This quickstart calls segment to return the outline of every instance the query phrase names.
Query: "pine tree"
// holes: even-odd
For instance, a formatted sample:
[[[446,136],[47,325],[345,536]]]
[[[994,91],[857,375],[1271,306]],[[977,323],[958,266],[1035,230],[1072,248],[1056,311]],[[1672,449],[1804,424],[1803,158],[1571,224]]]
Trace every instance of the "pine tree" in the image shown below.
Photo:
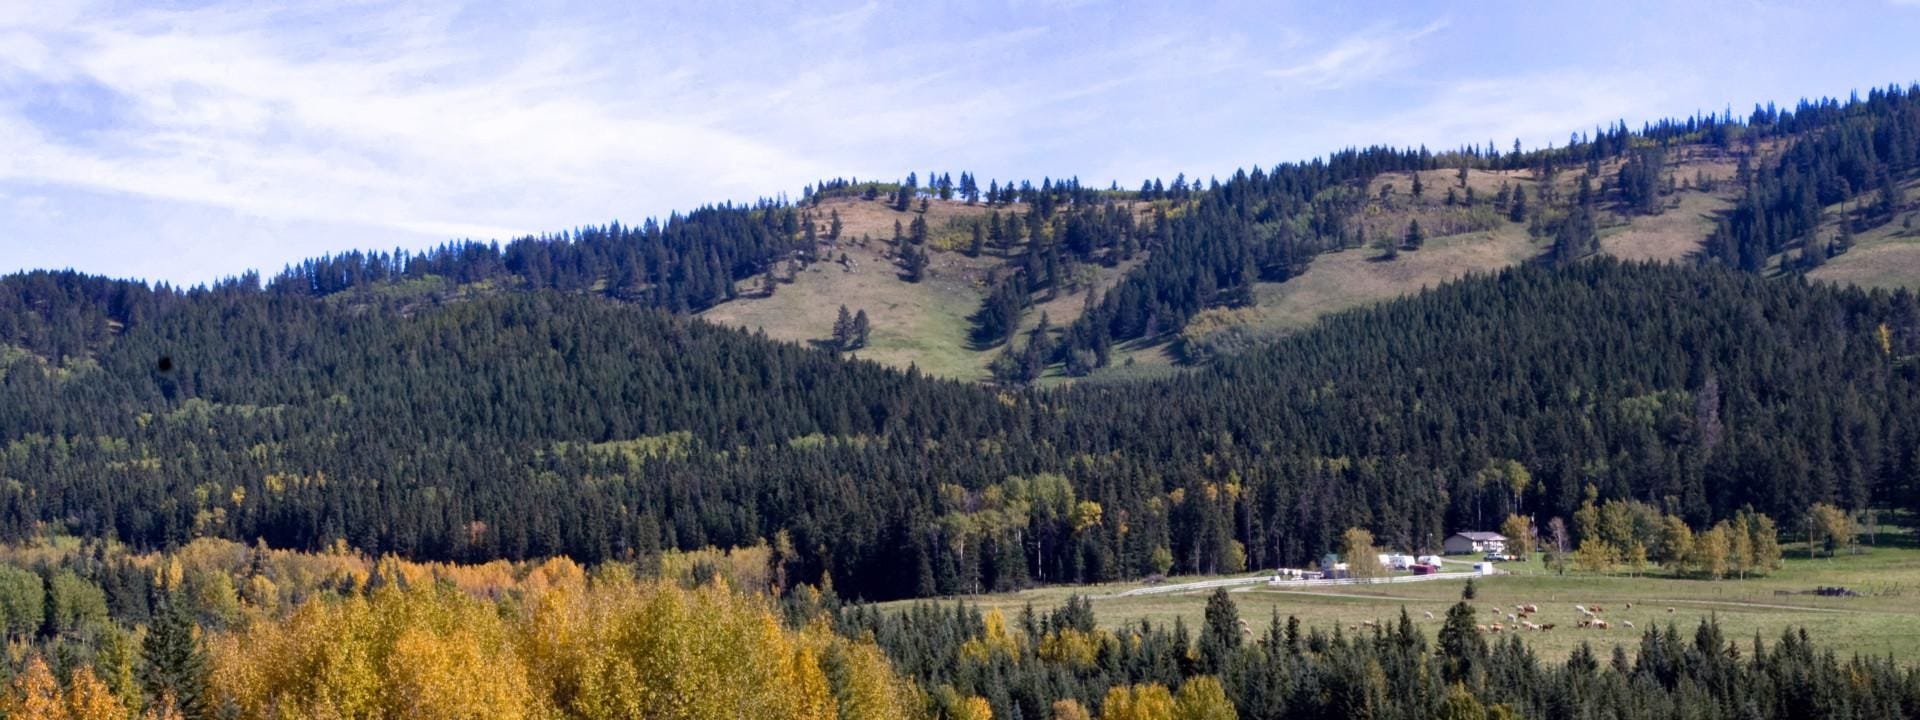
[[[1226,668],[1232,653],[1242,645],[1242,624],[1235,604],[1224,588],[1218,588],[1209,598],[1205,608],[1203,629],[1198,645],[1202,673],[1220,673]]]
[[[1516,187],[1508,204],[1508,211],[1509,219],[1513,222],[1525,222],[1528,215],[1526,193],[1524,187]]]
[[[1424,191],[1424,186],[1418,170],[1412,173],[1413,177],[1411,192],[1412,196],[1417,199],[1422,198]]]
[[[1422,248],[1426,239],[1425,233],[1416,219],[1410,221],[1404,237],[1404,247],[1409,250],[1418,250]]]
[[[852,348],[854,337],[853,319],[849,310],[845,305],[840,305],[837,317],[832,329],[832,344],[834,349],[844,351]]]
[[[867,347],[871,328],[869,319],[865,309],[860,309],[855,315],[852,326],[852,348],[856,349]]]
[[[142,658],[145,664],[142,675],[143,686],[150,698],[173,698],[176,706],[185,720],[202,720],[211,716],[207,691],[210,668],[206,651],[196,633],[196,627],[187,603],[175,593],[164,598],[154,621],[142,643]]]
[[[1450,683],[1463,683],[1476,686],[1476,676],[1488,657],[1488,648],[1485,638],[1481,635],[1476,622],[1476,612],[1472,605],[1464,601],[1455,604],[1448,610],[1442,628],[1437,635],[1437,651],[1441,660],[1444,679]]]

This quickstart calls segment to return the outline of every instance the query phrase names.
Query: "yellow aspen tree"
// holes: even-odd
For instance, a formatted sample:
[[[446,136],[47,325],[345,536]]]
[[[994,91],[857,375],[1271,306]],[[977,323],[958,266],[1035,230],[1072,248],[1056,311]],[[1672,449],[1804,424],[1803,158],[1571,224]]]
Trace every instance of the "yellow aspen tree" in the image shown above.
[[[81,667],[71,675],[67,696],[67,706],[72,720],[125,720],[128,716],[127,708],[109,686],[100,680],[90,667]]]
[[[62,697],[57,681],[42,658],[35,654],[22,672],[11,681],[5,698],[0,700],[0,715],[9,718],[33,718],[37,720],[70,720],[67,706]]]
[[[992,720],[993,715],[991,707],[984,698],[977,696],[969,696],[961,701],[952,714],[949,720]]]
[[[1226,695],[1223,687],[1216,677],[1203,675],[1192,678],[1184,683],[1174,698],[1173,717],[1177,720],[1238,720],[1237,711]]]
[[[1092,715],[1075,699],[1063,699],[1052,703],[1052,720],[1092,720]]]
[[[1152,684],[1125,686],[1117,686],[1109,689],[1102,706],[1101,720],[1169,720],[1173,719],[1173,698],[1165,687],[1156,683]]]
[[[142,720],[184,720],[184,716],[180,713],[172,696],[168,695],[155,700],[141,716]]]

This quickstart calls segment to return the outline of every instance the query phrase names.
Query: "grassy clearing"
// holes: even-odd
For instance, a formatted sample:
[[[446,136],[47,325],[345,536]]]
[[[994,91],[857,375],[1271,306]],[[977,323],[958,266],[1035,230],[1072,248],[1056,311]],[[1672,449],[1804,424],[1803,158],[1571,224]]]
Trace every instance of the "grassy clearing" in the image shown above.
[[[866,246],[844,241],[834,257],[844,251],[853,262],[850,268],[835,262],[815,263],[769,297],[745,297],[708,309],[700,317],[715,323],[765,331],[770,338],[801,343],[829,339],[840,306],[866,311],[873,326],[869,344],[858,356],[903,368],[911,364],[932,375],[967,380],[982,379],[989,355],[968,349],[969,316],[984,296],[978,279],[998,260],[968,258],[954,253],[934,253],[925,281],[913,284],[900,279],[898,267],[885,257],[886,243],[875,241]],[[758,289],[751,280],[742,286]]]
[[[1531,241],[1522,225],[1507,223],[1492,230],[1431,239],[1422,250],[1403,252],[1393,261],[1376,261],[1377,251],[1365,247],[1318,255],[1305,273],[1284,283],[1261,283],[1257,290],[1257,329],[1263,331],[1292,331],[1305,328],[1328,314],[1408,295],[1472,273],[1495,271],[1536,257],[1544,246]]]
[[[1603,231],[1601,241],[1603,251],[1614,256],[1632,260],[1653,260],[1675,262],[1689,259],[1697,254],[1706,238],[1713,232],[1717,215],[1733,207],[1733,201],[1723,195],[1700,192],[1682,192],[1669,202],[1667,209],[1659,215],[1633,217],[1626,226]]]
[[[1903,288],[1920,290],[1920,211],[1910,203],[1906,211],[1897,215],[1895,220],[1855,236],[1853,248],[1809,273],[1811,279],[1877,288]],[[1829,222],[1818,231],[1821,238],[1831,238],[1837,234],[1841,205],[1828,208]],[[1920,194],[1920,180],[1904,184],[1905,195],[1910,199]],[[1777,255],[1771,262],[1778,263]]]
[[[1770,644],[1789,628],[1806,628],[1824,646],[1848,653],[1920,658],[1920,549],[1880,547],[1859,555],[1807,560],[1803,551],[1770,576],[1716,581],[1619,574],[1556,574],[1537,562],[1503,564],[1515,574],[1478,579],[1475,605],[1483,622],[1494,622],[1491,608],[1531,603],[1541,606],[1535,622],[1557,624],[1556,630],[1521,634],[1543,657],[1560,659],[1586,640],[1603,649],[1620,642],[1635,650],[1641,630],[1671,622],[1688,634],[1702,618],[1716,617],[1730,638],[1751,639],[1756,633]],[[1463,582],[1438,582],[1281,591],[1259,584],[1232,592],[1240,614],[1262,634],[1274,613],[1297,616],[1309,627],[1346,629],[1368,620],[1395,620],[1403,607],[1429,635],[1438,631],[1446,609],[1459,600]],[[1075,594],[1096,596],[1093,605],[1102,624],[1117,628],[1147,620],[1170,623],[1177,617],[1198,628],[1209,591],[1168,595],[1099,598],[1141,585],[1127,583],[1093,586],[1049,587],[1014,593],[969,597],[967,602],[1014,613],[1030,602],[1037,608],[1053,607]],[[1575,604],[1604,606],[1613,628],[1605,631],[1578,629]],[[1823,597],[1804,593],[1820,586],[1842,586],[1863,594],[1859,597]],[[1639,629],[1626,629],[1621,621],[1633,621]]]

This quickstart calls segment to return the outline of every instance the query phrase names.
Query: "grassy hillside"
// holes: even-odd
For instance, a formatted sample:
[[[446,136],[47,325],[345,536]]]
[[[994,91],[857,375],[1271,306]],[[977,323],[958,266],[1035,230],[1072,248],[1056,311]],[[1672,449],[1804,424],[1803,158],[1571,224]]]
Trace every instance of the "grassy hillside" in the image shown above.
[[[1203,324],[1213,332],[1225,328],[1241,335],[1243,346],[1304,329],[1330,314],[1405,296],[1474,273],[1490,272],[1538,259],[1552,245],[1549,239],[1532,237],[1527,224],[1513,222],[1490,206],[1503,185],[1538,197],[1539,183],[1530,171],[1470,171],[1463,188],[1455,169],[1419,172],[1423,195],[1412,197],[1413,173],[1384,173],[1371,182],[1355,221],[1368,239],[1402,238],[1409,223],[1417,220],[1431,236],[1422,249],[1387,259],[1372,244],[1326,253],[1314,258],[1305,273],[1284,282],[1260,282],[1255,307],[1235,312],[1211,311],[1188,325],[1190,336]],[[1690,261],[1714,227],[1716,214],[1732,206],[1734,191],[1726,185],[1734,176],[1738,158],[1706,148],[1688,147],[1673,151],[1666,169],[1679,187],[1665,199],[1662,212],[1652,215],[1624,215],[1607,210],[1600,216],[1602,252],[1625,259]],[[1120,347],[1120,362],[1095,374],[1101,380],[1119,380],[1162,375],[1177,369],[1182,358],[1175,341],[1164,339],[1157,342],[1134,342]],[[1562,171],[1554,179],[1554,191],[1564,197],[1577,192],[1577,171]],[[1872,271],[1898,278],[1920,276],[1920,248],[1917,244],[1909,267]],[[1618,172],[1618,162],[1602,165],[1602,176]],[[1708,192],[1695,185],[1701,178],[1719,186]],[[1473,189],[1475,206],[1466,206],[1466,188]]]
[[[853,355],[897,367],[914,366],[937,377],[984,381],[987,365],[999,350],[980,351],[969,343],[969,319],[986,295],[988,273],[1005,265],[1006,259],[991,252],[972,258],[960,251],[971,241],[970,224],[984,221],[994,209],[957,201],[930,200],[924,213],[929,229],[929,246],[936,248],[923,282],[905,281],[890,242],[896,221],[905,226],[922,215],[917,206],[897,212],[883,201],[844,197],[825,200],[813,211],[818,233],[824,239],[831,213],[838,213],[843,226],[839,243],[821,241],[819,252],[822,259],[789,278],[767,297],[758,279],[741,282],[743,297],[700,313],[703,320],[763,332],[772,338],[805,344],[829,339],[840,306],[867,311],[874,329],[868,346]],[[1044,313],[1055,326],[1073,321],[1085,308],[1085,290],[1049,298],[1039,294],[1022,322],[1022,332],[1035,326]],[[1105,289],[1118,280],[1134,263],[1114,267],[1082,266],[1091,275],[1089,287]],[[995,208],[1003,215],[1027,212],[1023,204]]]
[[[1833,258],[1808,274],[1812,279],[1853,284],[1867,287],[1920,289],[1920,210],[1915,210],[1909,209],[1895,221],[1856,235],[1852,250]],[[1821,233],[1822,237],[1831,237],[1837,233],[1841,208],[1835,207],[1828,210],[1829,219]],[[1920,181],[1905,183],[1905,196],[1911,199],[1920,194]]]
[[[1187,335],[1229,329],[1236,338],[1221,345],[1230,351],[1309,327],[1326,315],[1408,295],[1453,279],[1538,260],[1553,244],[1525,222],[1514,222],[1494,202],[1504,189],[1525,193],[1536,212],[1543,181],[1533,170],[1470,171],[1463,183],[1456,169],[1419,171],[1423,193],[1414,197],[1415,172],[1382,172],[1363,187],[1339,188],[1353,209],[1347,223],[1356,233],[1353,246],[1315,256],[1304,273],[1284,282],[1259,282],[1254,306],[1237,311],[1209,311],[1188,324]],[[840,243],[821,243],[823,258],[765,297],[757,280],[743,282],[744,298],[706,310],[701,316],[714,322],[764,331],[771,337],[800,343],[827,339],[840,306],[867,311],[875,327],[870,345],[857,355],[898,367],[913,366],[942,377],[983,381],[998,349],[978,350],[968,344],[969,318],[986,294],[988,277],[1006,261],[996,256],[965,257],[971,223],[984,221],[990,209],[955,201],[929,201],[924,212],[934,253],[925,283],[903,281],[889,242],[896,222],[906,225],[922,214],[919,205],[897,212],[884,201],[841,197],[822,202],[813,213],[823,238],[829,214],[838,213],[844,226]],[[1720,216],[1732,208],[1740,193],[1733,183],[1744,147],[1728,151],[1701,144],[1668,149],[1658,213],[1633,215],[1600,201],[1596,218],[1601,253],[1628,259],[1685,262],[1696,259]],[[1906,219],[1858,234],[1854,249],[1810,273],[1812,278],[1875,287],[1920,287],[1920,213],[1909,211]],[[1097,371],[1091,380],[1123,380],[1174,373],[1190,357],[1177,333],[1117,344],[1113,364]],[[1043,314],[1058,328],[1080,316],[1088,297],[1081,291],[1050,298],[1039,296],[1020,324],[1022,334],[1036,325]],[[1429,238],[1423,248],[1386,259],[1376,244],[1401,238],[1416,220]],[[1550,193],[1562,199],[1575,196],[1584,167],[1562,167],[1553,175]],[[1111,268],[1088,266],[1090,286],[1106,290],[1141,260]],[[1786,145],[1774,140],[1752,150],[1755,167]],[[1601,165],[1600,178],[1615,178],[1623,162],[1617,158]],[[1056,366],[1041,381],[1047,385],[1071,381]],[[1830,237],[1841,208],[1829,208]],[[1920,195],[1920,183],[1911,183],[1908,196]],[[1001,212],[1025,212],[1019,205]]]
[[[905,226],[920,214],[916,208],[897,212],[880,199],[836,198],[822,202],[814,215],[822,239],[831,213],[838,213],[843,224],[840,242],[821,242],[822,262],[812,264],[766,297],[755,280],[744,283],[745,297],[707,310],[700,317],[712,322],[766,332],[771,338],[804,343],[828,339],[841,306],[868,312],[873,328],[869,346],[857,355],[897,367],[913,365],[930,374],[961,379],[982,379],[988,356],[967,348],[968,316],[980,304],[986,273],[1001,262],[993,257],[970,258],[959,252],[935,252],[923,283],[905,282],[890,245],[895,221]],[[929,245],[954,248],[969,236],[964,224],[988,216],[985,206],[935,200],[928,203]]]

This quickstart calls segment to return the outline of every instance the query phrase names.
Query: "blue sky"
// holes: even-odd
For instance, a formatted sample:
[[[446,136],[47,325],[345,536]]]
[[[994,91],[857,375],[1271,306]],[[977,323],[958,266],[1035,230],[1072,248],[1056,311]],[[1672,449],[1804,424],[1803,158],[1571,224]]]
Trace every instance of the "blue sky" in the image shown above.
[[[1131,2],[848,3],[798,8],[789,3],[527,3],[538,10],[459,2],[45,2],[0,3],[0,272],[42,266],[192,284],[344,248],[426,247],[454,237],[500,238],[616,219],[631,221],[709,202],[790,193],[817,178],[970,170],[985,178],[1080,177],[1083,182],[1135,186],[1145,177],[1229,175],[1236,167],[1303,159],[1349,145],[1547,144],[1600,124],[1752,106],[1920,80],[1920,2],[1586,3],[1550,9],[1539,3],[1183,3],[1162,9]]]

